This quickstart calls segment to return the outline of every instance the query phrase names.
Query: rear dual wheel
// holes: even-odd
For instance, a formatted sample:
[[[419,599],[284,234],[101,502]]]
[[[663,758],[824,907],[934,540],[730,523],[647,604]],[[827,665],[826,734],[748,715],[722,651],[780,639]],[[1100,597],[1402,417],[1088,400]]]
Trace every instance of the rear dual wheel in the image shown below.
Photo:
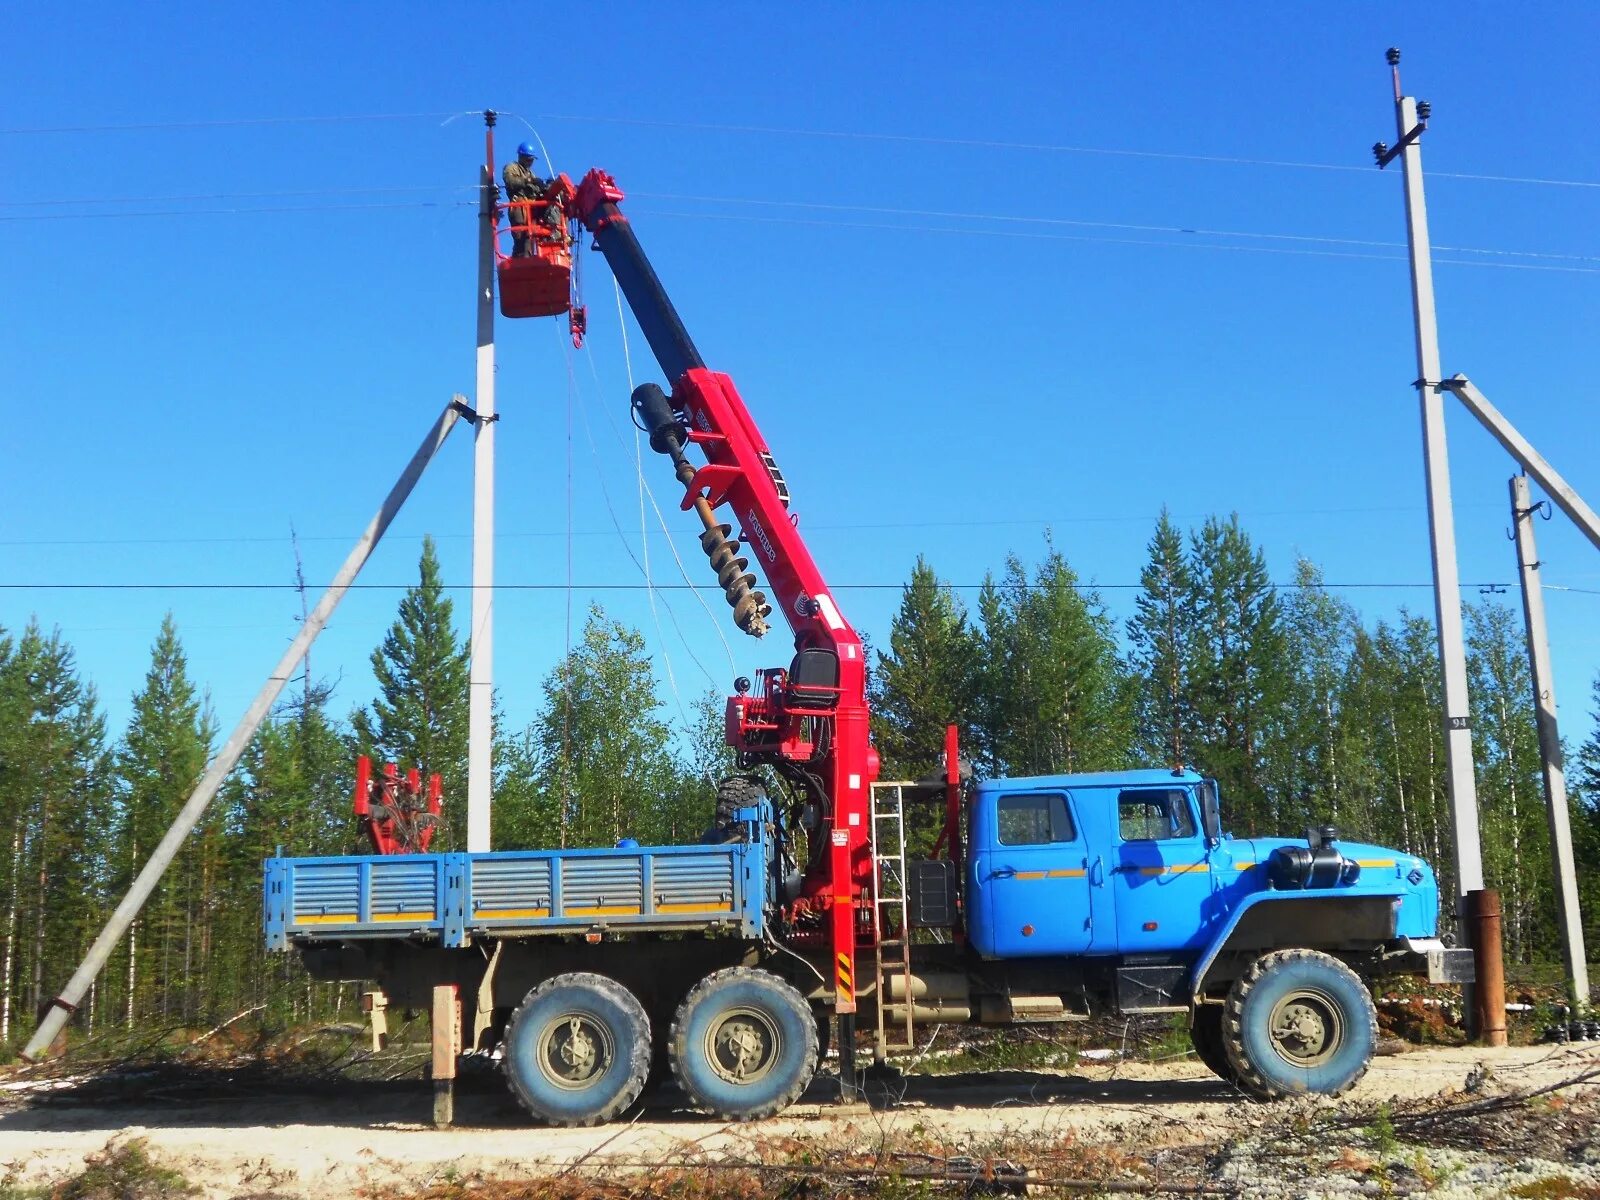
[[[813,1078],[818,1059],[818,1024],[811,1007],[795,988],[770,972],[742,967],[717,971],[693,987],[677,1010],[671,1032],[669,1047],[673,1075],[696,1107],[726,1120],[753,1120],[773,1115],[798,1099]]]
[[[504,1066],[511,1092],[530,1113],[554,1126],[592,1126],[613,1119],[635,1103],[643,1089],[651,1060],[651,1035],[649,1018],[635,996],[615,980],[594,973],[576,972],[556,976],[531,990],[509,1020],[504,1040]]]

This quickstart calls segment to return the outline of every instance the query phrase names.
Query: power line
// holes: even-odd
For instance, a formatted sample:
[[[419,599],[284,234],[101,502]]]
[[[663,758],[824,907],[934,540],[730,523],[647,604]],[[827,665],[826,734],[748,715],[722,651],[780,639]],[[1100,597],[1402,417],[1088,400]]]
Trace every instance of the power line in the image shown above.
[[[591,114],[532,114],[533,119],[709,132],[884,142],[1051,153],[1363,174],[1376,178],[1378,173],[1369,165],[1261,158],[1245,156],[1150,150],[1146,149],[879,132],[600,116]],[[43,135],[130,132],[307,124],[417,120],[441,118],[441,125],[465,116],[477,116],[481,109],[453,112],[313,115],[88,125],[0,127],[0,135]],[[1429,178],[1600,190],[1600,181],[1430,170]],[[501,115],[527,121],[524,115],[502,110]]]
[[[72,582],[60,583],[0,582],[1,591],[296,591],[297,583],[197,583],[193,582],[105,583]],[[513,592],[621,591],[670,590],[721,592],[716,584],[663,583],[495,583],[493,590]],[[1433,589],[1432,581],[1405,582],[1273,583],[1265,586],[1278,591],[1319,590],[1370,590]],[[890,583],[846,583],[829,585],[832,591],[902,590],[908,585],[903,581]],[[1143,583],[1105,583],[1085,582],[1068,585],[1079,591],[1141,590]],[[353,590],[389,591],[413,589],[416,583],[354,583],[348,586]],[[1044,585],[997,582],[993,585],[1001,590],[1037,590]],[[980,590],[989,584],[981,583],[945,583],[940,585],[957,591]],[[1504,588],[1511,585],[1502,582],[1462,583],[1461,588]],[[451,591],[472,591],[472,584],[442,584]]]
[[[1045,216],[1020,216],[992,213],[826,203],[805,201],[645,192],[632,192],[639,198],[844,212],[854,212],[1053,226],[1064,226],[1199,236],[1229,237],[1404,250],[1407,244],[1403,242],[1248,230],[1226,230],[1176,225],[1143,224]],[[1554,259],[1585,262],[1600,262],[1600,256],[1434,244],[1433,249],[1452,252]]]
[[[98,209],[110,204],[165,203],[342,195],[361,195],[455,191],[479,191],[480,184],[435,184],[398,187],[386,186],[380,189],[368,186],[252,192],[179,194],[128,197],[118,195],[69,198],[48,198],[24,200],[0,200],[0,207],[90,206]]]
[[[864,229],[958,235],[964,237],[993,237],[1028,240],[1061,241],[1207,250],[1274,255],[1404,262],[1405,255],[1265,246],[1172,241],[976,228],[962,228],[875,222],[843,222],[717,213],[694,213],[633,209],[631,215],[699,220],[717,220],[804,226],[828,229]],[[1585,274],[1600,274],[1600,268],[1550,265],[1540,263],[1488,262],[1436,258],[1432,261],[1437,265]]]
[[[17,127],[0,128],[0,135],[39,135],[132,132],[304,124],[322,124],[414,120],[443,118],[443,124],[463,116],[479,115],[481,109],[454,112],[431,112],[315,115],[237,118],[108,124]]]
[[[535,114],[537,119],[602,124],[616,124],[701,131],[792,136],[842,140],[856,140],[1120,157],[1215,164],[1360,173],[1376,178],[1378,172],[1369,165],[1318,162],[1062,144],[859,131],[832,130],[774,126],[681,122],[651,119],[562,114]],[[1599,189],[1600,182],[1567,179],[1437,171],[1429,169],[1428,178]]]
[[[1037,516],[1006,518],[865,522],[807,522],[804,527],[809,532],[896,529],[990,528],[1024,525],[1150,524],[1159,519],[1159,514],[1106,516]],[[53,539],[0,539],[0,546],[20,547],[41,546],[287,544],[287,535],[231,535],[218,537],[75,538]],[[1243,521],[1285,517],[1412,513],[1426,512],[1422,505],[1372,505],[1243,511],[1238,514]],[[503,531],[496,534],[500,540],[565,537],[565,530]],[[437,540],[460,540],[472,537],[470,532],[389,534],[389,539],[430,536]],[[352,542],[357,534],[299,535],[299,542]],[[1202,520],[1217,515],[1213,512],[1169,513],[1170,518],[1180,521]],[[574,536],[611,538],[617,532],[613,529],[573,530]],[[1470,509],[1503,511],[1503,504],[1457,504],[1457,511]],[[691,529],[671,530],[672,536],[698,540],[699,534]]]
[[[477,207],[472,200],[454,201],[422,201],[354,204],[223,208],[199,208],[129,212],[102,212],[91,215],[71,213],[0,215],[0,222],[83,221],[101,221],[138,218],[187,217],[198,215],[225,215],[234,216],[287,213],[342,212],[388,209]]]
[[[1077,218],[830,203],[797,200],[637,191],[632,195],[646,199],[798,209],[814,211],[909,216],[1015,224],[1116,230],[1189,236],[1204,236],[1400,250],[1406,247],[1402,242],[1323,235],[1092,220]],[[222,212],[226,213],[320,211],[313,206],[209,210],[190,209],[147,213],[105,213],[106,206],[153,203],[180,203],[373,194],[370,186],[254,192],[173,194],[135,197],[121,196],[0,200],[2,208],[95,207],[95,220],[110,216],[182,215],[191,212]],[[1433,249],[1453,253],[1600,263],[1600,256],[1566,253],[1438,244]],[[476,192],[481,184],[435,184],[383,189],[383,194],[454,192]],[[13,220],[81,218],[14,214],[0,219]]]

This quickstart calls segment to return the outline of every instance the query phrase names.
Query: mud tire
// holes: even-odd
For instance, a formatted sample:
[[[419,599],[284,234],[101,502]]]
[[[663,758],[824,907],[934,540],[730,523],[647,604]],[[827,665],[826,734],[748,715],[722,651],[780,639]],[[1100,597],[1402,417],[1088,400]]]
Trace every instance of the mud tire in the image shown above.
[[[569,1127],[590,1126],[612,1120],[637,1102],[649,1073],[652,1041],[649,1018],[637,998],[617,981],[595,973],[577,972],[557,975],[532,989],[510,1018],[505,1034],[503,1062],[509,1088],[523,1108],[549,1125]],[[583,1061],[594,1064],[585,1074]]]
[[[804,997],[784,979],[760,969],[737,967],[714,972],[691,989],[675,1014],[670,1041],[672,1074],[695,1107],[725,1120],[746,1121],[772,1116],[797,1100],[813,1079],[818,1059],[816,1015]],[[745,1046],[743,1053],[730,1053],[730,1047]]]
[[[1328,954],[1307,949],[1287,949],[1268,953],[1255,960],[1229,991],[1222,1023],[1222,1045],[1239,1087],[1258,1099],[1277,1099],[1296,1094],[1343,1095],[1365,1075],[1377,1044],[1376,1011],[1365,983],[1346,964]]]

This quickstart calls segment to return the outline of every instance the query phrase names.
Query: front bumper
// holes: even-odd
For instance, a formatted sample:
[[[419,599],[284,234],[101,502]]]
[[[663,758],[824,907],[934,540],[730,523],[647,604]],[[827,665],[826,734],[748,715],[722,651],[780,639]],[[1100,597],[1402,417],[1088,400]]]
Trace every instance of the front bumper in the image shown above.
[[[1385,959],[1384,964],[1386,972],[1424,977],[1432,984],[1460,984],[1475,982],[1475,961],[1472,949],[1449,947],[1437,938],[1400,938]]]

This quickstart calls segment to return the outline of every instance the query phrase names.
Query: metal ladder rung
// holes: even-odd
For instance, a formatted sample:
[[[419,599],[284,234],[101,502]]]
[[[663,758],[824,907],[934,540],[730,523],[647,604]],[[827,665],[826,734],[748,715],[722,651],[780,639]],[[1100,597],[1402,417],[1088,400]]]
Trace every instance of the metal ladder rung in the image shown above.
[[[890,1045],[888,1021],[894,1013],[897,1034],[903,1032],[905,1047],[914,1047],[914,1005],[909,1001],[889,1002],[888,980],[893,976],[911,977],[904,810],[904,783],[872,783],[870,794],[870,819],[871,855],[873,863],[871,912],[873,925],[876,1010],[876,1053],[881,1061]],[[886,915],[898,918],[894,936],[885,938]]]

